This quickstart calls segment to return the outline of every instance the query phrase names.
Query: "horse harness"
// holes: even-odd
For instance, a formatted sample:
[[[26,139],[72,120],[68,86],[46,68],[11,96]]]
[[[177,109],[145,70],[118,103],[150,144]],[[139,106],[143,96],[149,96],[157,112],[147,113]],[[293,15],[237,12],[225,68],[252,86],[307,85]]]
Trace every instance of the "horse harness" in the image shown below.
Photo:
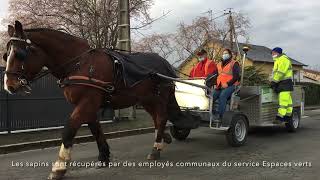
[[[9,74],[13,74],[17,76],[19,81],[22,86],[29,87],[30,90],[29,85],[39,79],[51,73],[59,74],[59,70],[63,69],[65,71],[63,77],[57,81],[60,88],[72,85],[79,85],[86,86],[94,88],[101,90],[105,92],[107,96],[107,101],[109,101],[111,97],[115,92],[116,88],[118,89],[119,81],[124,80],[120,77],[122,77],[122,70],[121,65],[119,58],[113,53],[113,49],[103,49],[106,54],[110,56],[113,63],[113,82],[107,82],[97,79],[93,78],[94,68],[91,64],[89,67],[89,76],[80,76],[82,75],[69,76],[69,74],[75,71],[80,69],[81,62],[80,58],[84,55],[98,49],[90,49],[77,56],[72,58],[61,65],[51,70],[44,70],[37,74],[32,80],[28,80],[25,72],[22,66],[22,72],[10,72],[6,71],[3,73]],[[12,37],[9,42],[13,41],[17,41],[25,43],[24,55],[22,61],[26,58],[29,52],[28,47],[32,46],[32,42],[28,39],[23,39],[15,37]],[[158,84],[156,92],[159,95],[160,84]],[[152,77],[157,79],[160,77]],[[64,67],[67,66],[67,68]]]
[[[93,78],[94,71],[95,71],[93,66],[91,64],[89,67],[89,76],[84,76],[78,75],[70,76],[66,75],[65,77],[58,80],[58,84],[61,88],[72,85],[81,85],[95,88],[104,91],[109,96],[110,96],[115,92],[115,88],[118,83],[118,77],[119,71],[117,67],[119,63],[113,56],[110,56],[113,62],[113,82],[107,82],[97,79]],[[65,74],[69,74],[72,72],[76,70],[80,70],[81,66],[81,61],[76,62],[78,63],[73,64],[71,70],[66,70],[69,71]],[[78,60],[81,56],[97,49],[90,49],[90,50],[82,54],[74,60]]]
[[[23,72],[4,71],[5,74],[11,74],[17,76],[20,84],[23,86],[27,86],[33,82],[51,73],[53,73],[72,63],[73,68],[70,70],[67,69],[64,77],[57,81],[59,87],[65,87],[71,85],[80,85],[87,86],[102,90],[102,91],[106,92],[108,96],[114,93],[116,84],[118,84],[119,78],[118,79],[120,71],[118,67],[120,63],[116,58],[106,52],[110,56],[113,61],[113,82],[107,82],[93,78],[92,77],[94,70],[93,66],[90,66],[89,71],[89,77],[77,75],[78,76],[67,76],[76,69],[80,68],[81,61],[78,60],[83,56],[97,49],[91,49],[69,60],[65,63],[54,69],[50,71],[48,69],[40,72],[32,81],[27,79],[26,73],[24,71],[24,61],[27,56],[29,52],[28,49],[33,43],[28,39],[24,39],[16,37],[11,37],[9,43],[15,41],[24,43],[25,48],[20,51],[24,55],[19,58],[23,63],[21,68]]]
[[[7,51],[8,53],[8,48],[10,52],[11,51],[9,47],[10,47],[10,44],[15,41],[18,42],[23,43],[24,45],[24,49],[21,49],[16,55],[18,59],[22,61],[21,71],[6,71],[8,70],[3,71],[3,73],[8,75],[12,75],[16,76],[21,86],[28,86],[29,82],[26,77],[25,73],[23,72],[24,70],[24,60],[26,57],[30,47],[32,43],[31,42],[29,39],[24,39],[15,37],[11,37],[7,45]],[[6,59],[5,61],[7,61]]]

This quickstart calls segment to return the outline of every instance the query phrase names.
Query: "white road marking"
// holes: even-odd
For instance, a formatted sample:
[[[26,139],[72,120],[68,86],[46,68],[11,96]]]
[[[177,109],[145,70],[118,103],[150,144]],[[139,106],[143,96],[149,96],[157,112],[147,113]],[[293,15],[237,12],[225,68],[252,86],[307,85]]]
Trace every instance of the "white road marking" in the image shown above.
[[[308,116],[303,116],[302,119],[310,117]]]

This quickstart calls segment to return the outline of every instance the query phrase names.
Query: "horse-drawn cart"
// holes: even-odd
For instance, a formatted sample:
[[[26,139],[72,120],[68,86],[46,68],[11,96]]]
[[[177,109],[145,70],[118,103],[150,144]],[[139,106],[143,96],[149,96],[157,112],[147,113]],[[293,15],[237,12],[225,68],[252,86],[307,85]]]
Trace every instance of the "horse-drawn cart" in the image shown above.
[[[284,125],[291,132],[296,131],[299,127],[300,122],[304,107],[304,92],[302,86],[295,86],[292,93],[293,101],[293,121],[287,122],[281,122],[275,119],[277,113],[278,103],[277,96],[269,86],[243,86],[234,93],[227,103],[227,109],[220,124],[214,118],[213,113],[218,103],[212,103],[212,93],[208,94],[206,90],[192,85],[181,82],[176,82],[176,99],[182,111],[188,114],[192,113],[195,118],[192,119],[195,121],[199,121],[198,126],[208,126],[212,129],[225,131],[228,143],[232,146],[242,146],[246,141],[249,127],[258,126],[275,126]],[[179,140],[186,139],[192,128],[180,128],[179,125],[173,125],[170,130],[173,137]],[[205,86],[204,85],[204,80],[199,79],[197,80],[184,80],[187,82]]]
[[[213,95],[212,90],[205,86],[205,79],[197,79],[187,80],[171,78],[158,74],[158,76],[175,81],[176,89],[175,94],[177,102],[181,110],[180,117],[176,116],[178,118],[171,120],[174,123],[170,130],[171,134],[175,139],[180,140],[186,139],[192,129],[194,129],[202,125],[208,126],[212,129],[225,131],[228,143],[232,146],[242,146],[246,141],[249,127],[256,126],[264,126],[285,125],[289,132],[295,132],[299,127],[300,121],[304,111],[304,89],[300,86],[294,86],[294,91],[292,92],[293,104],[293,116],[292,121],[286,122],[281,122],[276,119],[278,104],[278,95],[268,86],[244,86],[240,85],[231,96],[227,103],[226,111],[223,116],[222,121],[215,119],[214,112],[216,112],[217,103],[213,103]],[[242,61],[242,69],[241,82],[243,82],[244,63],[249,49],[246,47],[243,48],[244,54]]]

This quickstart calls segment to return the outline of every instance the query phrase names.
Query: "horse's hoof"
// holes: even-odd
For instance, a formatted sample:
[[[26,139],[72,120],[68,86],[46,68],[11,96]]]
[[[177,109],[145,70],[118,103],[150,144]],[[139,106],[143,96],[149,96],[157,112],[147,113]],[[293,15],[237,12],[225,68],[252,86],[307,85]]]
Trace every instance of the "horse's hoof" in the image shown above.
[[[171,134],[165,133],[163,139],[166,144],[171,144],[172,143],[172,139],[170,135]]]
[[[155,148],[153,148],[152,152],[148,155],[147,159],[150,160],[158,160],[160,157],[160,150],[158,150]]]
[[[102,168],[107,167],[109,166],[110,158],[109,154],[111,153],[100,153],[99,152],[98,161],[95,167],[98,168]]]
[[[95,166],[96,169],[104,168],[109,166],[109,160],[100,161],[102,160],[98,161],[98,162]]]
[[[66,170],[58,170],[60,171],[52,172],[50,173],[47,179],[52,180],[61,180],[64,176],[66,172]]]

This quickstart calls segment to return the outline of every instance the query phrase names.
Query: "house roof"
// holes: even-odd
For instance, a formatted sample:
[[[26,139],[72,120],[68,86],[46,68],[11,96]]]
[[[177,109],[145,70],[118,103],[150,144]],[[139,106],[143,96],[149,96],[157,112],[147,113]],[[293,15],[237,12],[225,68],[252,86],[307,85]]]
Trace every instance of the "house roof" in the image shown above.
[[[250,48],[249,52],[248,50],[247,58],[251,59],[252,61],[259,62],[268,62],[273,63],[274,61],[272,57],[271,52],[272,51],[270,48],[263,46],[256,45],[250,44],[239,43],[239,47],[241,50],[243,46],[249,46]],[[307,66],[307,65],[300,62],[290,57],[289,57],[291,60],[293,65],[302,66]],[[235,44],[234,46],[236,46]],[[235,51],[235,48],[234,49]]]
[[[304,79],[308,79],[314,81],[315,82],[319,82],[317,80],[311,77],[305,76],[303,76]]]
[[[313,70],[309,69],[303,69],[303,71],[314,74],[319,75],[320,75],[320,72],[318,71]]]
[[[239,47],[241,50],[243,46],[249,46],[250,48],[250,50],[247,55],[247,58],[255,62],[268,62],[273,63],[274,61],[271,55],[271,51],[273,51],[269,48],[264,46],[255,45],[251,44],[239,43]],[[230,43],[227,41],[224,42],[224,43],[220,40],[210,40],[216,42],[217,42],[223,45],[223,47],[228,48],[230,48]],[[307,66],[307,65],[300,62],[290,57],[289,57],[291,60],[293,65],[302,66]],[[179,65],[179,69],[180,68],[187,62],[191,60],[194,56],[192,55],[190,55],[186,60]],[[235,44],[234,42],[232,51],[237,52],[237,48],[236,43]],[[197,48],[196,52],[197,51],[206,44],[207,44],[208,41],[205,41],[201,47]]]

